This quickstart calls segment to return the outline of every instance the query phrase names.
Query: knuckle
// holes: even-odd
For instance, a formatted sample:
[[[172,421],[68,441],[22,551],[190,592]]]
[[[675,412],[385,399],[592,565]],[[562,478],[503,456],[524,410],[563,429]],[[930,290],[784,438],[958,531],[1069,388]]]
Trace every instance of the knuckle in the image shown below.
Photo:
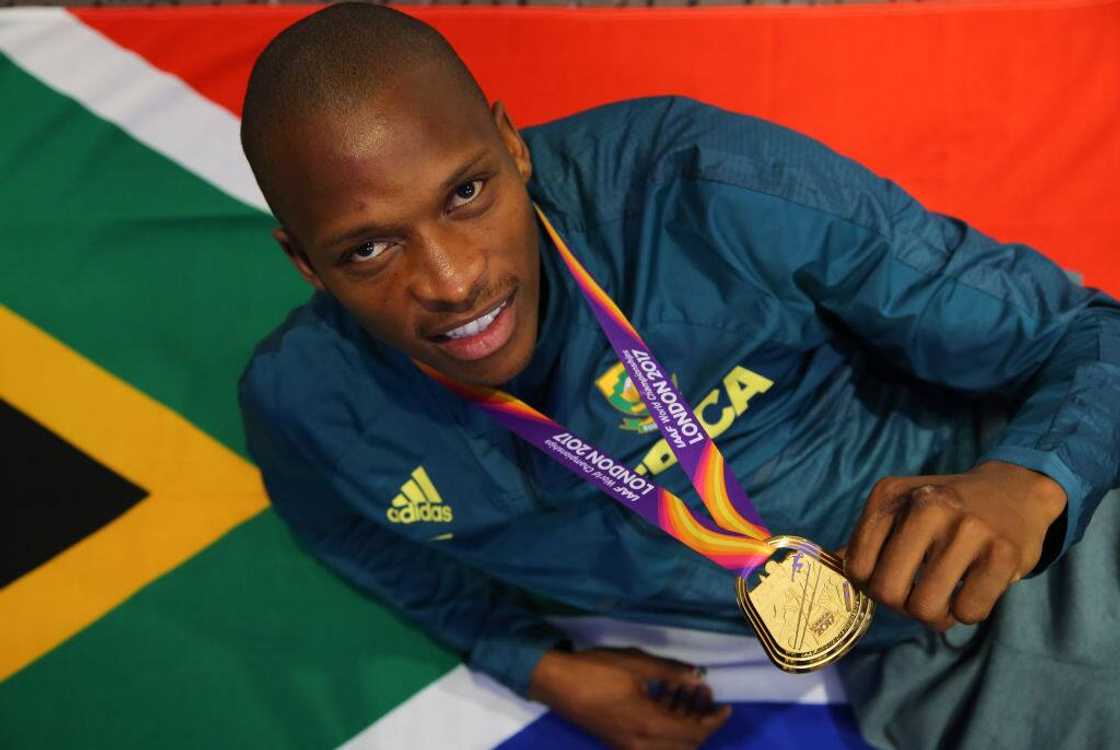
[[[868,592],[873,599],[889,607],[896,609],[902,609],[904,603],[901,596],[897,593],[897,589],[889,581],[881,580],[872,580],[869,585]]]
[[[928,627],[940,633],[946,632],[953,625],[952,621],[947,617],[942,617],[935,620],[931,621],[925,623]]]
[[[975,624],[985,620],[990,611],[990,607],[971,599],[954,602],[952,612],[955,619],[964,624]]]
[[[933,497],[926,495],[914,498],[910,511],[911,522],[942,527],[951,519],[953,512],[948,506],[938,501]]]
[[[970,538],[982,538],[990,534],[989,524],[977,517],[972,515],[965,515],[958,521],[957,530],[957,534]]]
[[[898,477],[888,476],[877,481],[872,489],[871,498],[872,502],[882,503],[900,494],[901,483]]]
[[[947,514],[952,510],[961,507],[961,498],[954,488],[947,485],[923,485],[914,489],[910,495],[915,504],[930,508],[935,508],[938,512]]]
[[[983,621],[984,617],[973,614],[965,614],[954,611],[954,618],[963,625],[974,625]]]
[[[932,500],[942,496],[944,488],[942,486],[933,484],[923,484],[912,489],[910,494],[914,499]]]
[[[861,583],[865,583],[872,573],[873,568],[870,560],[858,550],[853,551],[849,550],[849,554],[844,561],[844,571],[847,576],[854,581]]]
[[[912,617],[925,623],[931,624],[940,621],[944,615],[946,608],[944,603],[937,598],[924,592],[914,592],[908,602],[907,611]]]
[[[927,484],[914,489],[911,493],[911,498],[914,503],[928,512],[943,517],[948,517],[961,506],[959,495],[951,486]]]
[[[1012,569],[1016,567],[1019,561],[1019,552],[1017,548],[1013,543],[1003,537],[998,537],[992,540],[989,551],[989,556],[993,564],[1000,568]]]

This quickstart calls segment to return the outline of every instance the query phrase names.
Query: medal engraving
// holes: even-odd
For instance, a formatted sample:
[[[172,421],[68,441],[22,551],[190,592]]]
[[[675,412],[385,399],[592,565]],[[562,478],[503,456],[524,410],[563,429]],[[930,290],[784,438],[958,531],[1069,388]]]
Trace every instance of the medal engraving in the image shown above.
[[[737,585],[740,607],[757,632],[760,642],[775,665],[788,672],[806,672],[820,668],[842,657],[868,629],[875,605],[866,595],[855,589],[843,574],[841,561],[811,542],[798,537],[779,536],[766,540],[776,551],[764,566],[738,579]]]

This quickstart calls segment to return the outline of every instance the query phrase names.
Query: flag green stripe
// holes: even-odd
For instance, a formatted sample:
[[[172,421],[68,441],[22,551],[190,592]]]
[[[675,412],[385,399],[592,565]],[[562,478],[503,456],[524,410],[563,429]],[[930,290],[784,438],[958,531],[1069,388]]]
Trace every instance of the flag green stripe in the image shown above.
[[[74,349],[165,404],[226,445],[245,455],[236,399],[236,381],[255,343],[310,291],[284,261],[269,235],[273,219],[236,201],[39,82],[0,57],[0,87],[8,101],[0,141],[0,198],[6,264],[0,276],[0,300]]]
[[[0,748],[157,747],[166,749],[214,747],[327,748],[343,742],[458,663],[455,657],[373,602],[358,595],[313,560],[295,549],[282,523],[269,511],[242,525],[176,571],[156,581],[82,633],[0,685]]]

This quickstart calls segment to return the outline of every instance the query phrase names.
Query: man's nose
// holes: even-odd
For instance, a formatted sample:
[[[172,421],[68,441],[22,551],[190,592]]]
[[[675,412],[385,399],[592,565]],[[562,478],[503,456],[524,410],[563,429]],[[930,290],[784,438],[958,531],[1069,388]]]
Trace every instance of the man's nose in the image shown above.
[[[413,246],[413,277],[411,286],[413,295],[423,306],[434,312],[466,312],[476,304],[483,288],[486,269],[486,254],[461,233],[452,228],[433,228],[417,236]]]

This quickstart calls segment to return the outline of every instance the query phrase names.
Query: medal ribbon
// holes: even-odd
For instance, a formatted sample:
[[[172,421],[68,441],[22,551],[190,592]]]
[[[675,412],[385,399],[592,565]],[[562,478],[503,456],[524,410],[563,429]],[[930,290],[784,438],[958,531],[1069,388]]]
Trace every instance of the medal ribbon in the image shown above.
[[[693,550],[738,574],[763,564],[774,550],[764,542],[770,535],[758,513],[692,409],[625,315],[578,261],[538,206],[534,208],[580,289],[663,437],[690,479],[715,524],[696,517],[678,497],[621,464],[515,396],[495,388],[462,384],[421,363],[415,363],[426,374],[491,415],[494,419],[572,471]]]

